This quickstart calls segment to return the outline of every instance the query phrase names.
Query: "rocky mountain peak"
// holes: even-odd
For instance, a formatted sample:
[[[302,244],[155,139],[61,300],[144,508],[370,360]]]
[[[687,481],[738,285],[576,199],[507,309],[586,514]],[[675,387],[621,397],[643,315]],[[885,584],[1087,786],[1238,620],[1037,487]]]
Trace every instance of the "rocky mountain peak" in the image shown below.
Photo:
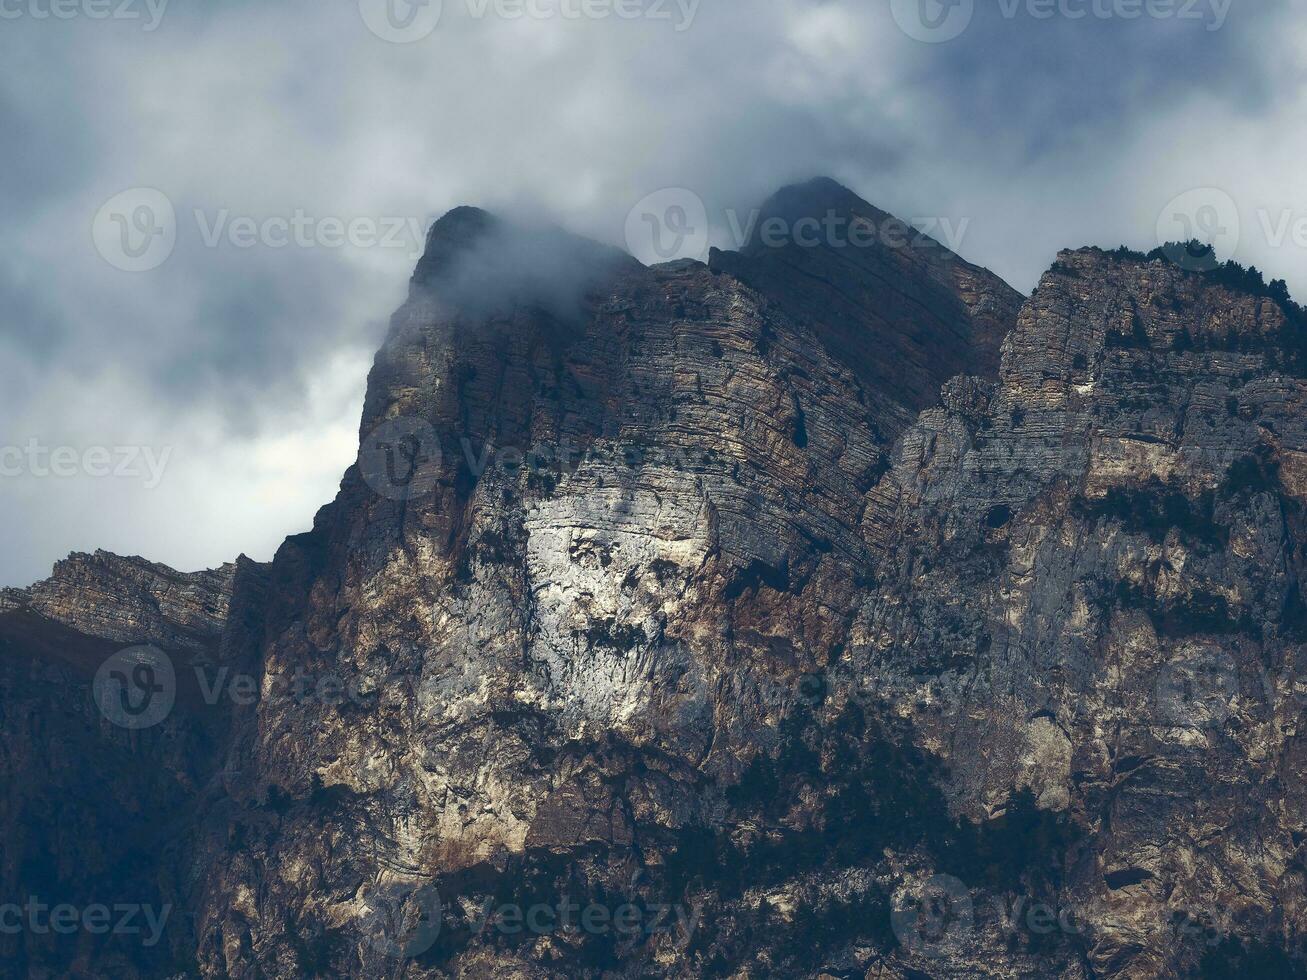
[[[819,176],[783,187],[766,199],[760,207],[749,239],[740,250],[747,253],[756,253],[760,249],[777,246],[768,244],[764,229],[768,222],[782,223],[789,229],[801,221],[819,221],[829,220],[848,225],[856,218],[861,218],[875,226],[893,216],[868,203],[848,188],[829,177]],[[838,237],[822,243],[825,248],[840,248],[845,246]]]
[[[912,414],[937,400],[941,384],[958,373],[992,378],[997,370],[1000,345],[1021,304],[1021,295],[990,272],[967,263],[938,240],[946,229],[954,238],[965,234],[966,217],[921,219],[915,225],[880,210],[829,178],[819,178],[779,190],[762,206],[747,244],[738,252],[712,251],[709,265],[751,286],[807,327],[873,391],[887,394]],[[906,418],[897,424],[884,420],[893,433],[899,432]]]
[[[491,234],[499,224],[498,219],[481,208],[470,206],[460,206],[451,210],[434,222],[428,232],[423,255],[418,263],[412,281],[421,284],[439,280],[460,256],[475,248],[484,236]]]

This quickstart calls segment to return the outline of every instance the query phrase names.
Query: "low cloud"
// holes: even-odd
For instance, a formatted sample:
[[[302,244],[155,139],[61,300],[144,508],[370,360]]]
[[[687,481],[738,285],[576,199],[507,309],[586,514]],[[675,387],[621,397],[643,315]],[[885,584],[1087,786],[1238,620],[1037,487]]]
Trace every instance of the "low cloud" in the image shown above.
[[[225,234],[208,243],[193,215],[244,217],[257,227],[302,212],[320,220],[401,219],[424,228],[451,208],[469,202],[527,223],[551,222],[617,246],[630,208],[660,187],[688,187],[705,202],[715,242],[730,240],[722,215],[746,213],[780,184],[826,172],[894,214],[967,220],[963,254],[1029,290],[1058,247],[1088,244],[1151,246],[1159,216],[1175,196],[1196,187],[1220,187],[1245,213],[1237,254],[1307,295],[1306,264],[1293,236],[1269,243],[1257,214],[1303,207],[1292,198],[1302,157],[1302,17],[1283,2],[1233,3],[1220,22],[1153,17],[1039,15],[1046,5],[976,3],[965,30],[941,44],[910,37],[886,2],[782,0],[747,6],[705,2],[674,18],[510,16],[447,0],[426,36],[401,44],[371,30],[359,3],[171,3],[147,32],[143,20],[35,18],[25,3],[0,26],[0,122],[6,132],[0,237],[0,444],[116,445],[125,440],[177,446],[165,479],[153,491],[72,479],[59,487],[0,481],[10,540],[0,567],[0,584],[27,582],[72,548],[133,550],[179,566],[213,565],[241,551],[268,558],[284,534],[305,528],[352,458],[364,372],[413,271],[412,251],[364,243],[242,246]],[[177,213],[175,248],[157,269],[125,273],[96,252],[91,223],[108,200],[133,187],[158,190]],[[267,468],[264,453],[293,455],[285,440],[314,448],[314,458]]]

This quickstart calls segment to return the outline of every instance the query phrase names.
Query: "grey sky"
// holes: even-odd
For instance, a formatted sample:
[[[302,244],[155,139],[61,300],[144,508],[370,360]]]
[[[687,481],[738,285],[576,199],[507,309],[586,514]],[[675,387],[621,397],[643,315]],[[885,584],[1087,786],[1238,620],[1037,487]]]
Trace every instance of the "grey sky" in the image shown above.
[[[1241,224],[1234,253],[1307,295],[1307,207],[1303,73],[1307,14],[1267,0],[979,0],[959,36],[936,44],[910,37],[916,0],[640,0],[444,0],[438,22],[421,40],[392,44],[371,30],[384,0],[130,2],[115,18],[121,0],[55,0],[67,19],[50,16],[51,0],[0,0],[0,209],[0,447],[24,447],[18,475],[0,476],[4,521],[0,584],[26,584],[69,551],[107,547],[194,569],[244,553],[267,559],[285,534],[305,529],[354,455],[364,376],[389,314],[402,298],[426,225],[459,203],[545,220],[620,246],[630,207],[661,187],[688,187],[705,202],[715,245],[731,246],[729,208],[743,215],[779,184],[825,172],[902,218],[945,219],[962,232],[957,250],[1028,291],[1059,248],[1089,243],[1151,247],[1170,201],[1192,188],[1216,188],[1232,201]],[[97,253],[93,222],[107,200],[133,187],[157,188],[176,209],[175,248],[156,269],[126,273]],[[162,475],[89,476],[88,448],[170,450]],[[76,476],[39,476],[26,447],[74,450]],[[304,244],[243,231],[300,217]],[[335,245],[331,221],[377,231],[376,240]],[[395,8],[424,29],[432,8]]]

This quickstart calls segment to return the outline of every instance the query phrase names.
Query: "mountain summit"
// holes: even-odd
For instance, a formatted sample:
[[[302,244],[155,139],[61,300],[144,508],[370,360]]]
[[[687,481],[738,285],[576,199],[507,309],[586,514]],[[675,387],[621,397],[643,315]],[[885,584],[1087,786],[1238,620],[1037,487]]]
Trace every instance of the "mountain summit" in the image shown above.
[[[937,401],[941,384],[958,373],[991,377],[997,372],[1000,343],[1014,322],[1023,297],[998,277],[961,259],[929,234],[925,222],[920,229],[878,209],[827,177],[781,189],[763,204],[746,245],[738,253],[713,251],[709,264],[758,290],[817,335],[871,390],[890,397],[911,415]],[[961,219],[952,229],[966,230]]]

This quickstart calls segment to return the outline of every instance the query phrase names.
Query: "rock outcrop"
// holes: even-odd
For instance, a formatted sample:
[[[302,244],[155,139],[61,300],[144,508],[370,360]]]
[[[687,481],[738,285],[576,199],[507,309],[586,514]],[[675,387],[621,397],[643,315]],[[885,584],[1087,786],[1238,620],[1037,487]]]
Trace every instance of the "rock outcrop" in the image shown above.
[[[761,213],[791,231],[806,217],[875,235],[751,242],[740,252],[646,268],[613,249],[462,208],[440,219],[368,382],[358,461],[308,533],[289,539],[267,568],[246,561],[195,577],[107,556],[65,562],[50,583],[0,599],[6,658],[3,718],[43,717],[10,747],[7,774],[52,773],[2,819],[10,890],[36,887],[31,855],[65,862],[51,880],[68,895],[111,881],[180,910],[162,955],[83,941],[78,968],[151,976],[576,976],[883,977],[1291,975],[1301,954],[1304,818],[1300,729],[1307,431],[1298,308],[1254,275],[1188,272],[1163,258],[1087,250],[1063,253],[1028,300],[929,238],[885,234],[891,218],[826,180],[780,191]],[[177,706],[156,726],[128,733],[96,718],[89,675],[120,645],[152,643],[177,674]],[[81,857],[109,839],[118,814],[164,814],[154,860],[134,850],[131,874]],[[32,812],[84,780],[94,801],[55,839],[26,840]],[[49,945],[27,938],[15,948],[34,976],[70,968]],[[95,642],[57,668],[41,640],[65,630]],[[69,747],[114,755],[108,767],[58,758]]]
[[[879,553],[877,587],[867,593],[854,630],[858,676],[876,678],[878,702],[910,723],[916,742],[947,761],[951,772],[941,783],[952,812],[983,828],[1024,793],[1070,833],[1065,847],[1031,853],[1043,882],[1036,897],[1080,926],[1052,930],[1094,976],[1173,976],[1206,967],[1222,976],[1239,942],[1263,959],[1299,949],[1302,918],[1301,650],[1307,383],[1291,356],[1302,313],[1258,289],[1228,288],[1215,277],[1185,272],[1168,261],[1091,250],[1063,253],[1026,304],[1006,345],[998,384],[957,378],[899,443],[895,467],[873,492],[864,527]],[[975,936],[975,975],[983,974],[988,955]],[[1292,975],[1287,960],[1268,975]],[[947,860],[922,870],[948,873]]]

